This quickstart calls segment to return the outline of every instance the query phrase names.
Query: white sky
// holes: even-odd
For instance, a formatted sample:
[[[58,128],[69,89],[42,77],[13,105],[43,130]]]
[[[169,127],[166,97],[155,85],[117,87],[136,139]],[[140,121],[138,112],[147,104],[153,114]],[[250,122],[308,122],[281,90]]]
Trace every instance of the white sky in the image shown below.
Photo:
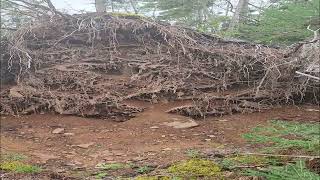
[[[70,13],[70,14],[79,13],[82,11],[90,12],[94,12],[95,10],[94,4],[94,0],[52,0],[52,2],[54,5],[58,10]],[[268,1],[266,0],[250,0],[250,2],[258,5],[259,7],[260,3],[265,3]],[[236,4],[237,0],[230,0]],[[217,11],[221,11],[221,8],[217,7]]]
[[[94,0],[52,0],[53,5],[59,10],[66,10],[72,14],[74,13],[78,13],[80,11],[95,11],[94,2]]]

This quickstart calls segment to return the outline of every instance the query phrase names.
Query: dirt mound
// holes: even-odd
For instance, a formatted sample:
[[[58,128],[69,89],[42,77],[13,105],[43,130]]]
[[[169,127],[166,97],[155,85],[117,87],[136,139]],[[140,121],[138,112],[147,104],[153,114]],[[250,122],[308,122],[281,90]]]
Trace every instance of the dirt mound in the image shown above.
[[[235,112],[254,111],[275,103],[289,103],[310,100],[316,104],[319,100],[319,88],[315,82],[306,77],[297,77],[295,71],[302,69],[310,64],[309,59],[297,57],[297,53],[289,53],[284,50],[248,43],[228,41],[201,33],[185,28],[173,26],[142,17],[136,16],[101,14],[86,14],[71,16],[44,18],[23,27],[17,31],[8,38],[8,52],[3,56],[9,73],[15,79],[16,85],[7,89],[2,89],[0,110],[2,114],[26,114],[30,113],[48,111],[64,114],[99,117],[114,117],[121,120],[127,119],[143,109],[126,105],[125,100],[130,99],[146,100],[154,103],[164,99],[168,100],[191,99],[195,102],[193,106],[176,108],[170,111],[196,116],[223,114]]]

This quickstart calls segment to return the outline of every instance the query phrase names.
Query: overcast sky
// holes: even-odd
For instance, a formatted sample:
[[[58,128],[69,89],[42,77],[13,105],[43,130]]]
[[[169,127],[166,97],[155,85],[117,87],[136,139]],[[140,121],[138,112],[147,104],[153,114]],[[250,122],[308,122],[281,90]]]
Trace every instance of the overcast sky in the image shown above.
[[[52,2],[57,9],[62,10],[67,10],[68,12],[75,13],[81,11],[95,11],[94,5],[93,4],[94,0],[52,0]]]
[[[66,11],[71,14],[78,13],[79,13],[82,11],[92,12],[95,11],[94,0],[52,0],[52,2],[57,9],[61,11],[65,10]],[[258,7],[260,4],[261,3],[266,3],[263,1],[268,1],[266,0],[251,0],[251,3],[257,4]],[[218,7],[216,7],[217,12],[222,10]],[[235,3],[233,4],[236,4],[237,0],[232,0],[230,1]]]

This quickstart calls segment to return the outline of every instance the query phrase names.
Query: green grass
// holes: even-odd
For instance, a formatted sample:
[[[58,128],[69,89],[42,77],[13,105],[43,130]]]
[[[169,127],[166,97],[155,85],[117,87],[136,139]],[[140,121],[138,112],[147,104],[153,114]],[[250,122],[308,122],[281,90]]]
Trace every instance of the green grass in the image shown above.
[[[131,166],[127,164],[119,163],[102,163],[104,164],[100,164],[96,167],[104,170],[117,170],[126,168],[130,168]]]
[[[22,154],[16,153],[6,153],[2,155],[1,156],[1,160],[6,161],[19,161],[26,160],[28,157]]]
[[[25,162],[24,162],[28,157],[22,154],[10,152],[9,153],[5,153],[2,155],[1,156],[0,169],[4,171],[7,171],[17,173],[37,173],[41,172],[41,168],[37,166],[31,165]]]
[[[108,173],[104,172],[100,172],[94,176],[96,180],[97,179],[102,179],[108,175]]]
[[[226,169],[232,169],[236,168],[240,166],[263,166],[276,165],[280,164],[280,160],[277,158],[273,157],[269,157],[250,155],[232,155],[234,156],[227,157],[222,160],[221,165]]]
[[[146,174],[154,170],[155,169],[149,166],[141,166],[143,167],[139,167],[136,171],[137,173],[142,174]]]
[[[186,155],[190,158],[200,158],[201,157],[201,153],[197,150],[194,149],[190,149],[186,151]]]
[[[41,168],[36,166],[31,165],[23,163],[24,162],[14,161],[5,161],[7,162],[2,162],[0,165],[0,169],[6,171],[8,171],[18,173],[37,173],[41,172]]]
[[[254,170],[250,170],[252,169],[247,170],[245,174],[249,176],[257,176],[264,177],[268,180],[316,180],[320,180],[320,176],[317,174],[309,171],[306,167],[304,161],[297,161],[296,164],[288,164],[287,166],[279,167],[274,166],[269,168],[269,169],[262,171]]]
[[[268,152],[272,152],[280,150],[294,149],[303,150],[310,153],[319,155],[320,145],[319,146],[320,132],[319,134],[320,124],[305,123],[291,122],[275,120],[271,121],[269,126],[259,126],[255,128],[249,133],[242,135],[245,139],[252,143],[263,144],[267,147],[264,149]]]

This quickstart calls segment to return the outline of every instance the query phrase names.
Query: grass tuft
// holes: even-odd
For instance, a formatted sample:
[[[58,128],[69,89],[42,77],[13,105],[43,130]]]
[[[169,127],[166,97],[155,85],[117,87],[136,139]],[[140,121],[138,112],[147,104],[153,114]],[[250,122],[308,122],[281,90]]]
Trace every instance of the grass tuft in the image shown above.
[[[317,174],[309,171],[306,167],[304,161],[300,161],[302,160],[296,162],[296,164],[289,164],[286,166],[282,167],[278,167],[274,166],[266,170],[262,171],[255,170],[249,169],[246,171],[245,175],[252,176],[257,176],[266,178],[268,180],[300,180],[304,179],[311,180],[319,180],[320,176]]]
[[[41,168],[36,166],[31,165],[16,161],[9,161],[7,162],[2,162],[0,165],[0,169],[6,171],[14,172],[19,173],[37,173],[41,172]]]
[[[4,161],[19,161],[26,160],[28,157],[22,154],[16,153],[4,153],[6,154],[2,155],[1,159]]]
[[[95,179],[99,179],[99,180],[104,178],[109,175],[107,174],[109,173],[103,172],[99,172],[99,173],[95,175]]]
[[[190,149],[186,151],[186,155],[190,158],[200,158],[201,157],[201,153],[197,150],[194,149]]]
[[[310,153],[319,155],[320,143],[320,136],[319,132],[320,124],[305,123],[291,122],[275,120],[270,122],[270,126],[259,126],[255,128],[249,133],[242,135],[245,139],[252,143],[259,144],[263,144],[267,146],[265,149],[268,152],[272,152],[281,150],[294,149],[303,150]]]
[[[278,158],[270,157],[259,156],[251,155],[236,155],[234,156],[226,157],[221,163],[224,168],[230,169],[237,168],[237,166],[261,166],[276,165],[280,163],[280,161]]]
[[[139,167],[136,171],[137,173],[142,174],[146,174],[154,170],[155,169],[149,166],[141,166],[143,167]]]
[[[97,165],[97,168],[105,170],[117,170],[126,168],[130,168],[130,166],[126,164],[120,163],[105,163]]]

